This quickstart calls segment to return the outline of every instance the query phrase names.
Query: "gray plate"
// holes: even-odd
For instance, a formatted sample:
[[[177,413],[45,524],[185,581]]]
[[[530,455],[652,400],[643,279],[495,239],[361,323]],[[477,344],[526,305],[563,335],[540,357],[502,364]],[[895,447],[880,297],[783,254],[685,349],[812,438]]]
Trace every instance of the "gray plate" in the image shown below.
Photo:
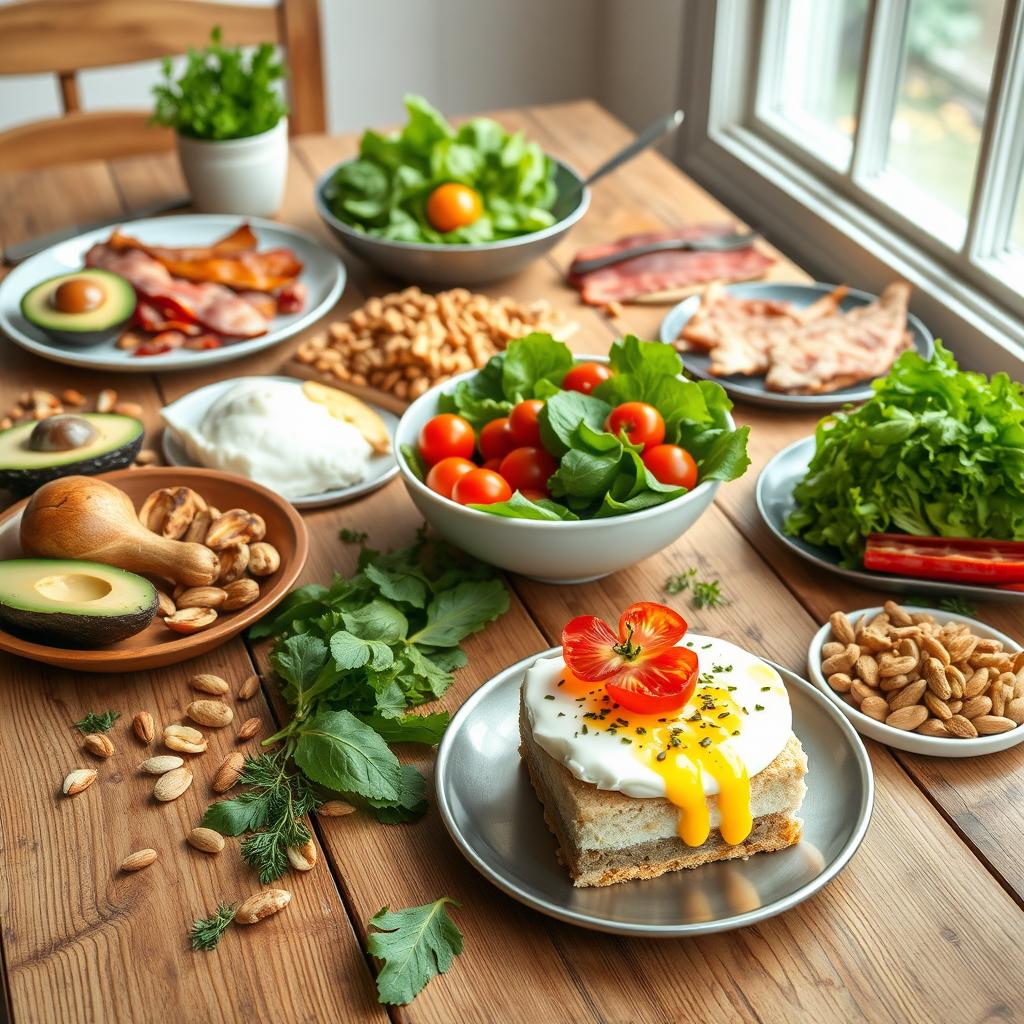
[[[828,883],[852,857],[868,828],[873,804],[873,776],[867,753],[855,730],[832,703],[805,680],[778,666],[793,705],[793,727],[809,757],[808,793],[803,805],[804,839],[799,845],[780,852],[605,887],[575,889],[556,857],[556,841],[545,825],[541,807],[519,758],[519,688],[524,672],[537,658],[559,655],[561,648],[552,648],[512,665],[479,688],[461,707],[446,731],[438,751],[435,772],[437,803],[453,840],[474,867],[499,888],[522,903],[560,920],[604,932],[655,937],[680,937],[723,931],[755,923],[792,908]]]
[[[360,483],[315,494],[296,497],[288,499],[293,506],[302,509],[320,508],[347,502],[380,488],[398,473],[398,465],[395,453],[395,434],[399,418],[389,411],[367,402],[383,419],[391,441],[392,451],[370,457],[368,477]],[[236,384],[239,378],[221,380],[186,394],[167,407],[167,410],[187,421],[190,426],[198,425],[211,404],[226,390]],[[179,466],[196,466],[172,428],[165,426],[162,435],[162,450],[167,464]],[[286,376],[271,375],[267,378],[301,386],[303,381]]]
[[[756,484],[756,501],[761,517],[775,536],[792,551],[809,562],[864,586],[905,595],[922,594],[961,597],[969,601],[1024,602],[1024,592],[1007,591],[981,586],[919,579],[907,576],[885,575],[861,569],[846,569],[839,564],[839,554],[835,549],[817,546],[802,539],[784,534],[784,524],[794,507],[793,492],[797,484],[805,475],[815,449],[815,437],[808,437],[794,443],[777,453],[762,469]]]
[[[763,377],[738,376],[716,377],[709,374],[710,356],[699,352],[682,352],[681,356],[687,371],[695,378],[717,381],[734,399],[765,407],[808,410],[823,410],[836,408],[847,403],[861,403],[872,397],[873,391],[869,382],[860,383],[823,395],[793,395],[766,390]],[[823,283],[804,284],[772,282],[729,285],[727,291],[738,298],[788,301],[799,307],[807,306],[834,290],[834,285]],[[673,307],[661,322],[660,335],[662,341],[671,345],[700,304],[700,295],[693,295]],[[916,316],[908,314],[907,323],[914,347],[924,358],[930,358],[934,348],[932,334]],[[839,306],[845,311],[873,301],[878,297],[863,291],[850,288]]]

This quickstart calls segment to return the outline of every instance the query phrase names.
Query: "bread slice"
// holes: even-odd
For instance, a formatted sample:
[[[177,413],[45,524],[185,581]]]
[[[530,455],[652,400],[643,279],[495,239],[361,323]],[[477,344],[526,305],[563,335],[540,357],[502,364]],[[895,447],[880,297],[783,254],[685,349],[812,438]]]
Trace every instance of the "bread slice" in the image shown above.
[[[534,788],[544,808],[545,821],[559,842],[561,854],[576,887],[603,886],[626,880],[654,878],[666,872],[782,849],[800,842],[802,822],[795,816],[806,793],[807,758],[797,737],[792,733],[785,747],[769,765],[751,779],[751,808],[754,819],[751,833],[741,844],[727,845],[716,826],[720,820],[715,797],[708,800],[713,829],[707,841],[699,847],[690,847],[677,835],[678,809],[665,799],[632,797],[582,782],[535,742],[525,706],[520,702],[521,753]]]

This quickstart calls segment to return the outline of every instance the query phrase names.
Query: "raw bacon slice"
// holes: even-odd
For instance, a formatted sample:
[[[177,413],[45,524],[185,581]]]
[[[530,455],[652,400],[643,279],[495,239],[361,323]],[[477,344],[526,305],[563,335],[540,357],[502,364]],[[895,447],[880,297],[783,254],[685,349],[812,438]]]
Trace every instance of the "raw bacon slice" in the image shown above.
[[[592,305],[604,305],[616,301],[627,301],[652,293],[704,284],[716,280],[735,282],[761,276],[775,261],[754,246],[728,252],[702,252],[672,251],[636,257],[584,275],[575,274],[571,265],[569,271],[569,282],[580,290],[583,301]],[[738,229],[732,224],[706,224],[687,226],[672,230],[627,236],[612,243],[586,249],[577,254],[573,264],[653,242],[669,239],[693,240],[735,233]]]
[[[270,292],[292,281],[301,273],[303,266],[291,250],[283,248],[255,252],[256,239],[249,227],[245,225],[209,247],[177,248],[150,246],[117,230],[113,232],[107,243],[116,252],[140,251],[156,260],[175,276],[190,281],[222,284],[235,289]]]
[[[767,389],[795,394],[815,394],[828,393],[860,381],[884,375],[890,369],[898,354],[911,345],[906,326],[910,287],[906,282],[897,282],[886,287],[879,298],[871,303],[816,319],[797,328],[785,341],[774,346],[770,353],[770,367],[765,381]]]
[[[86,255],[85,265],[113,271],[128,280],[139,295],[166,313],[173,311],[173,319],[196,323],[218,334],[233,337],[253,337],[266,333],[269,327],[269,320],[228,288],[213,283],[199,284],[174,279],[166,267],[138,249],[118,252],[101,243],[92,247]]]

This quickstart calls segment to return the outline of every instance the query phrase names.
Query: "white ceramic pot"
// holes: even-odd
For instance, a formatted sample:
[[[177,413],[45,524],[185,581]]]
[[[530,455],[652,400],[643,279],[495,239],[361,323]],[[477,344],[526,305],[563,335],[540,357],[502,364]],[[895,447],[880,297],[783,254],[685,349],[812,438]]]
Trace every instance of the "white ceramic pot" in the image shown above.
[[[414,503],[430,525],[449,542],[488,563],[545,582],[563,584],[588,582],[632,565],[666,548],[691,527],[712,503],[721,482],[715,481],[702,482],[689,493],[662,505],[620,516],[572,522],[536,521],[501,517],[463,506],[432,491],[409,469],[400,447],[415,447],[421,427],[437,412],[438,396],[478,371],[468,371],[434,387],[410,405],[399,422],[395,439],[401,476]],[[608,362],[605,356],[577,355],[579,361]],[[729,428],[736,426],[730,416]]]
[[[198,212],[236,214],[252,216],[272,216],[279,208],[283,194],[288,162],[288,119],[283,117],[273,129],[255,136],[231,140],[209,141],[177,136],[178,156],[194,207]]]

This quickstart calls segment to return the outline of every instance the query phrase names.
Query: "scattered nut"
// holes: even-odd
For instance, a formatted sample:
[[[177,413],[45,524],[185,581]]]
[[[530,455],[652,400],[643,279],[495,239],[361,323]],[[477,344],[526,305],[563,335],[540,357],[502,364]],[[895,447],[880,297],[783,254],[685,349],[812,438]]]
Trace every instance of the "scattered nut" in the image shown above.
[[[207,748],[207,740],[201,732],[189,726],[176,724],[166,726],[163,733],[164,744],[170,749],[182,752],[193,753],[203,753]]]
[[[213,829],[202,827],[196,827],[191,830],[186,837],[188,843],[194,848],[203,852],[213,854],[219,853],[224,849],[225,843],[224,837]]]
[[[246,606],[257,600],[260,595],[259,585],[254,579],[243,578],[228,584],[224,587],[225,599],[222,606],[225,611],[232,611]]]
[[[289,891],[278,889],[267,889],[245,900],[238,909],[235,916],[235,921],[241,924],[254,924],[267,917],[278,912],[288,905],[292,898]]]
[[[165,802],[173,801],[182,795],[191,785],[194,777],[187,767],[182,766],[174,769],[159,777],[154,786],[154,796],[158,801]]]
[[[146,848],[134,852],[127,857],[120,866],[121,871],[126,872],[134,872],[150,866],[157,858],[157,853],[154,849]]]
[[[210,694],[218,696],[227,695],[230,691],[230,687],[226,680],[217,675],[208,673],[202,673],[194,676],[189,680],[189,684],[193,689]]]
[[[155,725],[153,717],[151,713],[147,711],[139,711],[133,716],[132,723],[132,728],[135,735],[142,743],[147,744],[153,741],[155,734]]]
[[[96,412],[105,413],[111,412],[117,400],[117,392],[112,389],[104,389],[99,393],[96,404]]]
[[[244,741],[252,738],[259,732],[261,724],[260,719],[255,717],[251,717],[244,722],[238,730],[237,737],[238,741]]]
[[[302,872],[311,871],[316,864],[318,859],[317,849],[312,837],[300,846],[287,848],[286,853],[289,862],[294,869]]]
[[[241,752],[233,751],[226,756],[217,770],[211,782],[211,787],[214,792],[222,793],[228,791],[238,782],[245,760],[244,756]]]
[[[261,577],[271,575],[279,569],[281,561],[280,554],[274,546],[264,541],[253,544],[249,549],[248,569],[254,576]]]
[[[198,724],[213,728],[219,728],[230,724],[234,717],[231,707],[220,701],[202,699],[191,702],[186,709],[186,715]]]
[[[240,686],[237,695],[239,700],[246,701],[254,697],[259,690],[260,686],[259,677],[255,674],[251,674],[243,682]]]
[[[158,603],[158,616],[162,618],[173,616],[177,609],[175,604],[169,595],[161,591],[157,591]]]
[[[163,619],[166,626],[173,631],[185,635],[190,635],[208,627],[214,623],[218,617],[215,608],[187,608],[176,611],[173,615],[168,616]]]
[[[184,760],[180,757],[173,755],[157,755],[144,760],[139,766],[139,770],[148,774],[161,775],[183,766]]]
[[[225,604],[228,594],[222,588],[207,585],[188,588],[177,597],[176,604],[178,609],[194,608],[205,609],[215,609]]]
[[[332,800],[324,803],[317,809],[317,815],[325,817],[337,817],[346,816],[355,812],[356,808],[351,804],[345,801],[339,800]]]
[[[109,758],[114,754],[115,750],[113,743],[106,734],[98,733],[91,733],[84,736],[83,744],[84,748],[96,756],[103,758]]]
[[[75,769],[67,775],[63,783],[62,789],[63,795],[71,796],[75,795],[83,791],[93,784],[98,775],[97,771],[90,769]]]

